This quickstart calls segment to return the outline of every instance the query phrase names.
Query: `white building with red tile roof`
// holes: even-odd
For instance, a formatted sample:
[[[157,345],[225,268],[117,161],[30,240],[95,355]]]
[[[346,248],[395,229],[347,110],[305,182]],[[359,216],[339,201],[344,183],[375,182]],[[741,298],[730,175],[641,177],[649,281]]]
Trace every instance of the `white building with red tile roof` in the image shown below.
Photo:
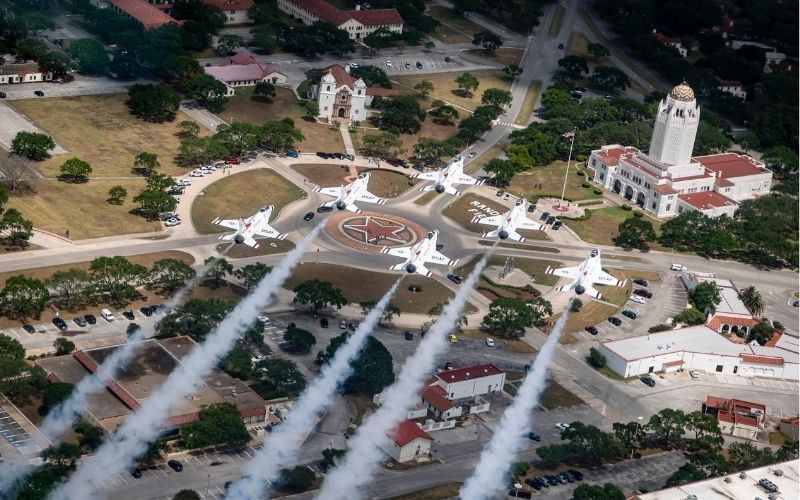
[[[671,37],[663,34],[659,32],[654,29],[653,34],[654,39],[663,45],[675,48],[679,52],[681,56],[685,58],[687,56],[688,52],[686,48],[683,44],[681,38],[677,37]]]
[[[277,85],[287,84],[287,77],[273,66],[262,61],[248,51],[241,51],[230,58],[231,65],[211,66],[204,67],[204,72],[220,81],[226,85],[226,96],[231,96],[235,94],[234,87],[253,86],[260,82],[267,82]]]
[[[226,25],[233,25],[250,24],[255,22],[248,17],[248,10],[254,6],[254,0],[202,0],[202,4],[213,6],[219,8],[226,18]]]
[[[723,92],[729,93],[743,100],[746,100],[747,92],[743,85],[740,81],[732,80],[727,80],[715,77],[717,84],[717,88]]]
[[[353,77],[345,67],[337,64],[323,69],[325,73],[319,84],[314,85],[309,93],[309,98],[317,100],[319,105],[319,112],[318,117],[331,120],[363,122],[367,117],[366,107],[370,105],[375,97],[387,97],[401,94],[397,89],[389,89],[378,87],[367,87],[362,79]]]
[[[772,172],[761,162],[745,154],[725,153],[691,157],[700,115],[693,90],[684,83],[675,87],[659,105],[648,154],[633,147],[616,144],[603,146],[591,153],[587,166],[593,172],[592,181],[606,189],[610,190],[642,208],[646,212],[660,218],[672,217],[687,211],[698,211],[710,216],[733,215],[741,201],[767,195],[771,190]]]
[[[721,432],[737,437],[753,440],[757,440],[759,431],[765,428],[767,420],[767,408],[764,404],[735,399],[724,398],[708,395],[702,408],[703,412],[716,416]]]
[[[328,22],[347,32],[350,38],[354,40],[360,40],[382,27],[398,34],[402,33],[404,21],[398,10],[393,8],[387,9],[363,10],[357,5],[356,10],[348,11],[341,10],[324,0],[277,0],[278,9],[301,21],[305,24],[312,24],[317,21]]]
[[[171,17],[168,13],[164,12],[155,5],[149,3],[145,0],[108,0],[109,6],[116,11],[129,17],[137,21],[143,26],[145,30],[155,29],[167,24],[179,24],[180,22]]]
[[[430,446],[433,441],[433,437],[422,429],[419,425],[409,420],[404,420],[396,427],[386,435],[391,440],[385,444],[384,449],[395,461],[402,463],[421,458],[425,459],[429,458],[430,452]]]

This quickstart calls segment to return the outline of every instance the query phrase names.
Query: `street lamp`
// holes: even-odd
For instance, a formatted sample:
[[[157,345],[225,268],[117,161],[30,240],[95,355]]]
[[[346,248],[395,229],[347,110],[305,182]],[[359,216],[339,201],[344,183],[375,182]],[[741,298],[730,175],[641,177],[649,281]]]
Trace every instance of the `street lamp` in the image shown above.
[[[574,145],[574,141],[577,128],[575,127],[572,131],[561,135],[565,138],[571,137],[571,143],[565,175],[561,198],[557,207],[560,209],[562,207],[565,194],[566,186],[568,175],[570,163]]]
[[[210,485],[210,474],[211,473],[207,474],[207,486],[206,497],[210,496],[209,495]]]

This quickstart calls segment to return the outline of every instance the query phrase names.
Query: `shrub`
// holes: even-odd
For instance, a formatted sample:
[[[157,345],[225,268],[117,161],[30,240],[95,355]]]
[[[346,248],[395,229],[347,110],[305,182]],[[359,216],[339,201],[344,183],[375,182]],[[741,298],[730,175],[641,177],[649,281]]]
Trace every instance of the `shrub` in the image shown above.
[[[408,290],[414,293],[417,293],[422,291],[421,286],[414,284],[408,286]]]
[[[591,187],[591,185],[587,182],[583,182],[582,184],[581,182],[581,187],[587,189]]]
[[[598,195],[602,195],[603,193],[602,189],[596,188],[593,191],[594,194]]]
[[[606,357],[595,348],[591,347],[589,356],[587,359],[588,363],[595,368],[599,369],[605,367],[607,363]]]
[[[648,333],[652,333],[670,330],[673,328],[671,325],[665,324],[661,323],[663,324],[659,324],[652,326],[648,329]]]
[[[637,211],[633,213],[633,216],[639,218],[643,217],[643,213],[639,211]]]
[[[570,312],[579,312],[583,304],[581,300],[577,298],[574,298],[571,303],[570,308]]]
[[[631,206],[627,204],[622,204],[620,208],[627,211],[631,211],[632,209],[632,207]]]
[[[587,174],[584,171],[580,170],[579,169],[576,173],[577,176],[583,177]]]

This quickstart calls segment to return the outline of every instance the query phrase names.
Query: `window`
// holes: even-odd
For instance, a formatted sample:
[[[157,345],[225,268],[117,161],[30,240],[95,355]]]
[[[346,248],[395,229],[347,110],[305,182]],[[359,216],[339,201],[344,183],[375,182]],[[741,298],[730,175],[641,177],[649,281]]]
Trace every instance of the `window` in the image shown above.
[[[651,208],[652,210],[656,210],[656,204],[654,200],[651,204]]]
[[[601,173],[599,178],[601,181],[604,180],[605,174]]]
[[[671,209],[671,204],[667,204],[666,209],[666,211],[670,211]]]
[[[591,164],[593,167],[596,166],[596,160],[594,157],[591,162]]]
[[[326,91],[328,91],[328,93],[331,89],[330,85],[327,85],[326,87]]]
[[[230,13],[231,15],[235,15],[236,13],[236,11],[235,10],[231,10]],[[230,19],[233,20],[233,18]]]
[[[678,213],[680,213],[678,214],[683,213],[683,207],[679,206],[678,209]]]
[[[722,372],[723,370],[723,365],[716,365],[715,371],[718,372]]]

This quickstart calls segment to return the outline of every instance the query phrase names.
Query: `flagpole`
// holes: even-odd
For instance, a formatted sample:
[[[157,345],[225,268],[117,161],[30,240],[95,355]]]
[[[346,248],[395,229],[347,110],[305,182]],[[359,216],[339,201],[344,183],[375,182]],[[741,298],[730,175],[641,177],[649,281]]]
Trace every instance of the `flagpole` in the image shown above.
[[[572,138],[565,175],[561,198],[558,207],[561,208],[563,204],[565,193],[571,157],[573,151],[576,128],[574,128],[571,135],[572,135],[571,140]]]

